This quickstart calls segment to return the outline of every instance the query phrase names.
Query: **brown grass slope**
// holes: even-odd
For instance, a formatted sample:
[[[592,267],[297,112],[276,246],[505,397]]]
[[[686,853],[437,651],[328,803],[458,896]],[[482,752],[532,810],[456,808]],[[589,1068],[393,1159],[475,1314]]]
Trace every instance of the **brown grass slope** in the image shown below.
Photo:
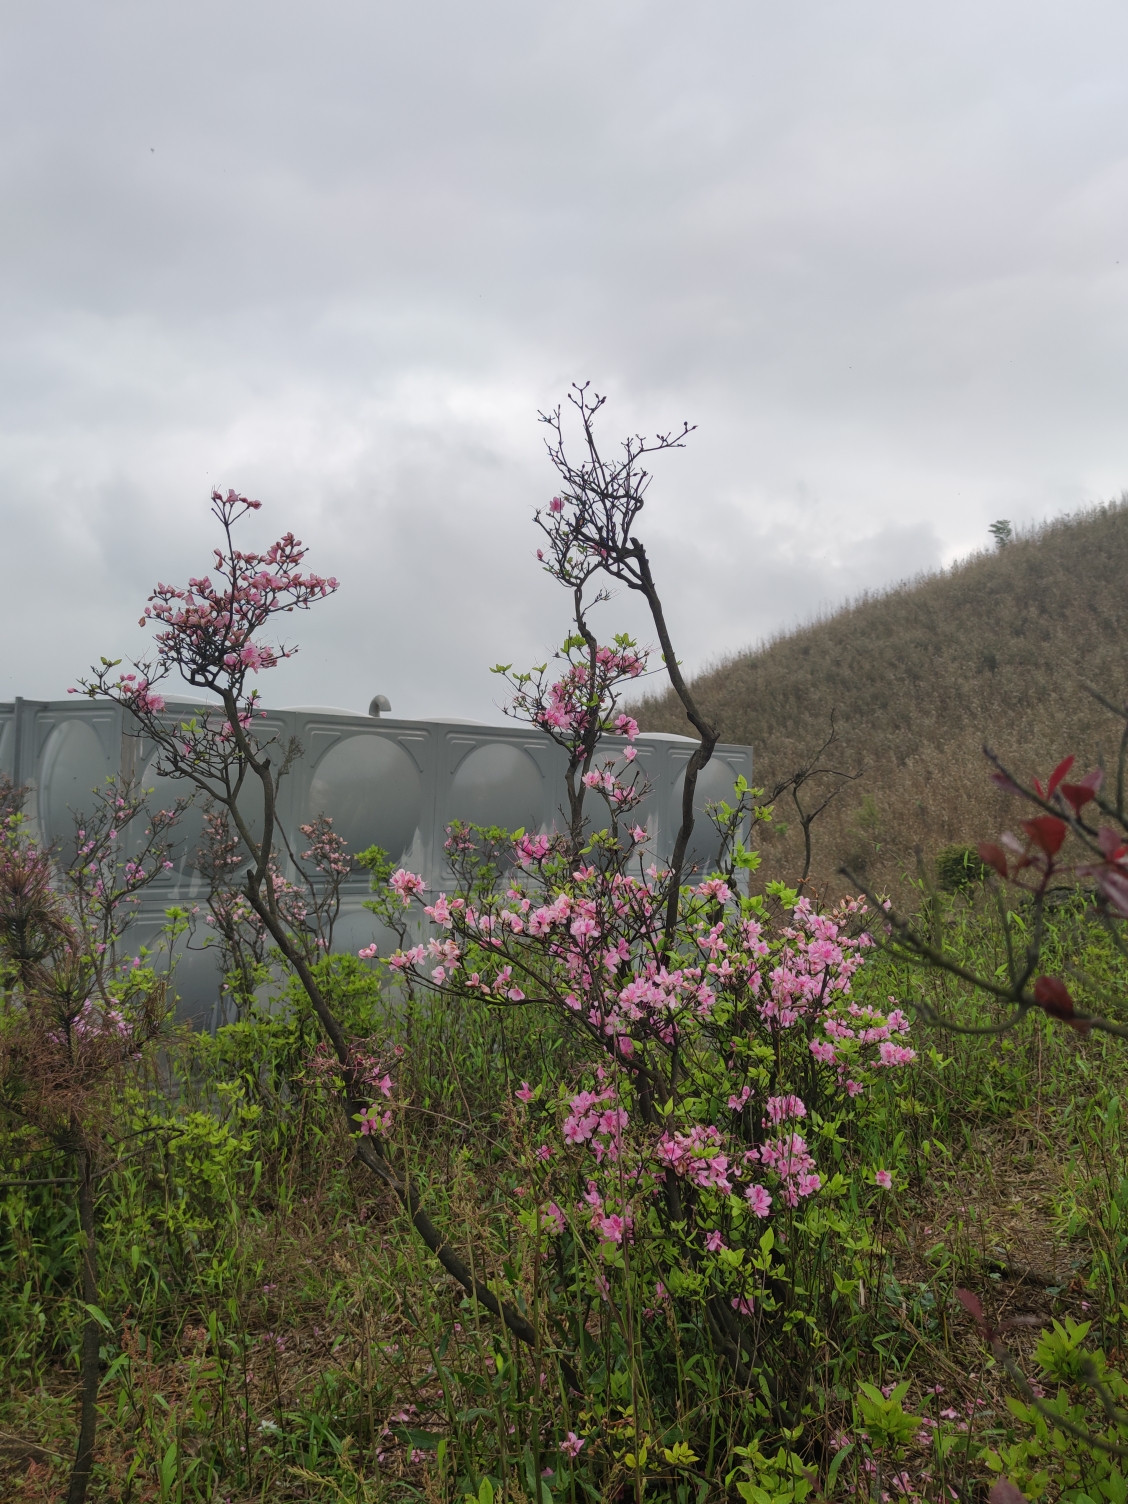
[[[706,713],[719,722],[722,739],[753,745],[757,783],[770,786],[802,763],[824,741],[834,711],[838,739],[824,760],[863,775],[843,790],[814,826],[814,876],[823,890],[837,888],[834,872],[845,861],[879,886],[899,889],[903,873],[915,871],[914,846],[932,856],[949,844],[993,838],[1018,814],[989,781],[982,747],[987,743],[1022,775],[1042,774],[1069,751],[1087,766],[1115,758],[1119,727],[1083,689],[1094,683],[1115,703],[1128,697],[1128,499],[1052,522],[992,553],[979,553],[947,570],[862,599],[825,618],[703,672],[693,684]],[[786,796],[775,812],[786,828],[764,840],[764,875],[795,878],[803,847],[793,805]],[[669,694],[644,700],[636,710],[643,729],[688,732],[684,714]]]

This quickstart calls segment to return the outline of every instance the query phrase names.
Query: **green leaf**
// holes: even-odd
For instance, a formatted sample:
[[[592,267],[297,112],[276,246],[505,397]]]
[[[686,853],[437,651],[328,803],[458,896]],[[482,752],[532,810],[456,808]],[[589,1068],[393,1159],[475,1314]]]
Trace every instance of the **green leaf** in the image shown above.
[[[832,1495],[836,1482],[838,1473],[844,1461],[854,1448],[855,1443],[846,1443],[835,1455],[831,1462],[828,1472],[825,1493],[828,1498]]]
[[[397,1426],[392,1428],[394,1434],[400,1441],[416,1450],[437,1451],[443,1438],[436,1434],[421,1430],[405,1427]]]
[[[97,1305],[80,1302],[82,1309],[86,1311],[87,1315],[92,1318],[102,1326],[105,1331],[109,1332],[113,1332],[113,1327],[108,1317]]]
[[[680,1441],[671,1448],[663,1448],[662,1454],[667,1463],[677,1466],[688,1466],[698,1461],[698,1456],[686,1442]]]

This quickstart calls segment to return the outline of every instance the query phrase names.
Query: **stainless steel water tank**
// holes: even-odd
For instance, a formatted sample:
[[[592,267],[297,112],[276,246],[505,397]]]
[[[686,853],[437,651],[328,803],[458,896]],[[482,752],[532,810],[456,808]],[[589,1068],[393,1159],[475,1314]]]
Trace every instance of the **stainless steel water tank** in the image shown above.
[[[432,892],[451,891],[452,875],[443,850],[446,828],[452,819],[543,832],[566,823],[565,754],[546,735],[515,725],[494,726],[450,719],[411,720],[314,707],[270,711],[256,726],[257,734],[297,739],[303,750],[281,787],[279,816],[297,853],[306,848],[299,828],[319,814],[329,814],[352,852],[377,844],[396,862],[424,875]],[[31,789],[27,810],[40,837],[64,850],[73,842],[74,816],[92,807],[91,792],[115,774],[141,779],[153,808],[165,807],[188,790],[181,782],[155,776],[155,747],[138,734],[133,718],[117,707],[83,700],[17,701],[0,705],[0,770]],[[637,739],[637,761],[650,785],[650,795],[632,818],[648,829],[648,849],[658,861],[669,857],[678,828],[685,769],[696,742],[689,737],[645,732]],[[135,924],[136,945],[156,935],[168,907],[202,905],[206,894],[194,860],[202,835],[202,812],[197,805],[185,816],[177,832],[174,869],[147,890]],[[737,776],[752,776],[752,749],[722,743],[699,780],[694,801],[698,819],[690,859],[703,871],[716,859],[716,835],[702,814],[705,801],[730,797]],[[189,947],[178,960],[177,985],[186,1014],[213,1025],[220,1015],[214,952]],[[369,881],[363,872],[347,882],[334,947],[354,951],[376,937],[373,916],[363,908]],[[590,794],[586,807],[595,829],[606,817],[601,799]],[[627,742],[608,737],[603,756],[622,751]],[[169,700],[170,719],[191,704]]]

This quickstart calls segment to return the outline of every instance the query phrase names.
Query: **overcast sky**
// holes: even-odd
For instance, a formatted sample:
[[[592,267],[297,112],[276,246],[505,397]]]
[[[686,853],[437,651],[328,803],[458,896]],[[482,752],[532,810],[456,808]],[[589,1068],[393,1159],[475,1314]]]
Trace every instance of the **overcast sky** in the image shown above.
[[[698,423],[688,449],[659,463],[643,525],[684,660],[696,667],[852,596],[981,548],[995,517],[1029,523],[1119,494],[1128,482],[1128,9],[1117,3],[695,0],[475,0],[268,0],[8,0],[0,18],[0,319],[0,523],[3,529],[0,696],[59,697],[95,655],[139,651],[138,611],[156,579],[180,582],[208,565],[210,487],[231,485],[264,501],[247,541],[293,529],[311,545],[311,566],[340,577],[340,595],[291,623],[302,653],[262,682],[268,703],[363,707],[382,691],[398,714],[499,718],[489,663],[538,661],[566,627],[565,598],[537,570],[531,511],[554,491],[535,415],[585,377],[610,396],[605,435]],[[632,600],[601,608],[607,634],[625,624],[650,637]]]

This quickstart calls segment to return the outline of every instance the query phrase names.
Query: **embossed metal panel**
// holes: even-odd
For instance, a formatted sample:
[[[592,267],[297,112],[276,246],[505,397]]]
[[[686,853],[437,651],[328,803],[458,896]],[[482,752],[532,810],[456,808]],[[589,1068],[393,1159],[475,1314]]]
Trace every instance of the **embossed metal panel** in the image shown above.
[[[567,821],[564,752],[546,736],[527,728],[300,709],[271,711],[254,725],[258,735],[274,735],[283,746],[295,738],[301,750],[281,788],[278,815],[296,853],[306,847],[299,827],[326,813],[354,852],[375,843],[395,861],[423,874],[432,892],[450,891],[452,876],[444,851],[446,829],[452,819],[533,831],[562,827]],[[0,705],[0,770],[32,789],[27,808],[42,838],[66,846],[73,838],[75,815],[91,808],[91,793],[113,774],[133,779],[152,791],[150,808],[164,808],[189,791],[181,782],[157,775],[155,749],[118,708],[87,701],[19,701]],[[669,858],[679,823],[685,767],[695,745],[689,737],[643,733],[634,745],[650,792],[631,820],[647,829],[646,861]],[[194,857],[203,836],[203,812],[198,798],[180,823],[173,870],[145,894],[130,944],[139,945],[158,933],[166,907],[203,908],[206,896]],[[212,1027],[223,1019],[214,949],[200,948],[207,928],[200,922],[190,945],[181,944],[176,981],[184,1015]],[[751,749],[722,744],[699,780],[694,803],[698,819],[690,855],[700,871],[716,858],[716,839],[702,812],[706,801],[730,797],[737,775],[752,776]],[[374,916],[363,908],[368,878],[362,873],[347,883],[334,948],[355,951],[375,938],[384,951],[392,936],[378,934]],[[606,827],[608,809],[598,796],[590,793],[584,807],[591,831]],[[626,742],[610,737],[602,744],[600,761],[615,757],[621,769]],[[169,721],[202,707],[169,703]]]

